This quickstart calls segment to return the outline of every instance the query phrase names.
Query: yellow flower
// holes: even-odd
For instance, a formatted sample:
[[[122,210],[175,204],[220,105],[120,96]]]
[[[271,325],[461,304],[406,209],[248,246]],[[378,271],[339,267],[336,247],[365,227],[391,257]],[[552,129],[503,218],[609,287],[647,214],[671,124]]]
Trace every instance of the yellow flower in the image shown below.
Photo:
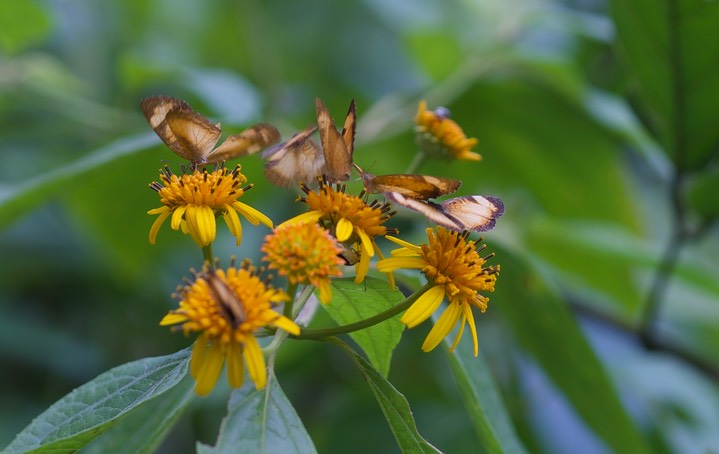
[[[321,302],[325,304],[331,300],[332,294],[330,283],[330,277],[341,276],[342,272],[339,267],[345,263],[338,255],[342,252],[334,237],[316,223],[307,224],[292,224],[279,226],[272,234],[266,236],[262,251],[266,254],[263,260],[269,262],[269,268],[277,270],[280,275],[287,276],[291,284],[310,284],[319,289]]]
[[[422,100],[419,104],[415,120],[417,133],[416,140],[421,149],[431,156],[455,159],[479,161],[482,156],[470,150],[478,143],[477,138],[467,138],[459,125],[449,118],[446,109],[438,109],[434,111],[428,111],[426,101]]]
[[[254,333],[261,327],[276,327],[295,335],[299,334],[300,328],[293,321],[274,311],[272,307],[289,299],[283,291],[274,289],[259,278],[254,267],[244,262],[238,269],[233,265],[225,271],[206,268],[195,278],[194,282],[183,287],[175,297],[180,300],[178,309],[170,311],[160,322],[162,326],[179,324],[178,328],[186,334],[197,332],[198,337],[194,345],[190,361],[190,373],[196,381],[196,392],[204,397],[213,389],[226,359],[229,384],[236,389],[243,383],[245,365],[257,389],[265,388],[267,377],[264,357]]]
[[[149,237],[150,243],[154,244],[158,231],[165,220],[171,216],[171,227],[175,230],[182,229],[183,233],[189,233],[200,247],[205,247],[215,240],[216,232],[216,216],[221,214],[239,245],[242,238],[242,229],[238,212],[254,225],[264,224],[271,228],[273,224],[269,218],[257,210],[237,200],[253,185],[241,187],[248,179],[240,172],[241,166],[237,165],[235,169],[231,171],[222,165],[210,173],[205,169],[194,169],[192,173],[176,175],[166,166],[160,173],[161,183],[153,182],[149,187],[159,193],[163,206],[147,211],[150,215],[160,214],[151,227]]]
[[[281,225],[312,223],[318,223],[332,233],[339,242],[354,246],[353,250],[359,254],[359,261],[356,265],[356,283],[363,282],[370,265],[370,260],[376,253],[383,258],[380,250],[375,243],[375,237],[397,232],[382,225],[393,215],[390,205],[386,203],[382,204],[375,200],[368,204],[366,199],[346,194],[343,186],[330,184],[324,179],[319,178],[319,190],[313,191],[303,184],[302,189],[307,197],[298,199],[308,205],[309,211],[287,221]],[[394,283],[390,274],[390,284]]]
[[[474,241],[467,240],[469,232],[460,233],[437,227],[436,231],[430,227],[426,231],[430,243],[417,246],[396,238],[387,238],[403,247],[392,251],[393,257],[382,260],[376,265],[379,271],[387,272],[402,268],[420,269],[433,286],[417,299],[403,315],[401,321],[411,329],[429,318],[441,304],[445,297],[449,300],[449,304],[437,321],[422,345],[422,350],[426,352],[433,349],[448,335],[458,322],[460,322],[459,332],[450,350],[454,349],[462,336],[465,324],[469,323],[474,345],[474,356],[478,355],[478,343],[472,307],[478,307],[482,313],[487,309],[488,298],[478,293],[480,291],[493,292],[500,266],[482,267],[493,254],[481,258],[478,252],[484,249],[485,245],[478,247]]]

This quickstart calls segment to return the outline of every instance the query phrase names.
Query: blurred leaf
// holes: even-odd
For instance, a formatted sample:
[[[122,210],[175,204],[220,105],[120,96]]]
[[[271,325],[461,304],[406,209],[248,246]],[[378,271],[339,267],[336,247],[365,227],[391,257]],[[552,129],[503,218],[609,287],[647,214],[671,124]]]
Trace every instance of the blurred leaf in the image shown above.
[[[344,325],[369,318],[393,307],[405,298],[398,289],[391,289],[386,281],[368,276],[361,284],[354,284],[354,278],[344,278],[332,280],[333,296],[331,303],[322,306],[338,324]],[[392,352],[400,340],[404,326],[396,316],[383,322],[365,329],[350,333],[351,337],[363,350],[374,367],[386,378],[389,374]]]
[[[54,452],[63,451],[74,452],[114,425],[131,411],[154,397],[160,396],[178,384],[186,374],[190,349],[185,349],[174,354],[161,357],[147,358],[122,365],[102,374],[95,379],[76,389],[51,406],[20,433],[4,452],[15,453],[30,451],[39,452]]]
[[[87,172],[95,170],[125,156],[139,152],[144,149],[157,144],[159,140],[153,132],[137,136],[133,136],[118,140],[87,155],[75,162],[51,172],[29,179],[25,183],[9,187],[0,188],[0,228],[3,228],[19,217],[48,201],[52,195],[60,195],[70,187],[77,184],[77,179]]]
[[[187,374],[178,385],[161,395],[134,410],[126,417],[83,449],[83,453],[96,453],[100,454],[110,452],[117,454],[151,453],[155,452],[175,423],[187,408],[195,395],[194,388],[194,380]]]
[[[454,70],[462,62],[463,56],[458,42],[455,36],[451,34],[433,33],[416,33],[407,36],[408,43],[416,62],[421,65],[427,74],[434,80],[440,80],[450,75]]]
[[[453,373],[458,384],[469,416],[473,422],[475,430],[480,439],[476,452],[499,453],[523,453],[527,451],[516,434],[507,410],[496,387],[489,368],[481,354],[475,358],[473,352],[473,345],[469,335],[465,335],[454,352],[447,352],[448,359]],[[452,342],[448,336],[445,340],[445,347],[450,346]]]
[[[275,377],[271,375],[264,390],[256,390],[253,382],[247,381],[243,387],[232,392],[228,405],[228,413],[222,423],[217,441],[214,447],[198,444],[197,452],[201,454],[222,453],[292,453],[303,454],[316,452],[314,445],[292,405],[287,398]]]
[[[440,451],[429,443],[418,433],[412,413],[406,398],[369,363],[344,342],[338,340],[334,342],[343,349],[357,365],[372,391],[380,406],[400,448],[403,453],[436,453]]]
[[[719,130],[716,126],[716,119],[719,115],[719,81],[710,69],[719,59],[719,41],[708,37],[715,35],[719,16],[719,3],[714,1],[682,0],[671,0],[660,2],[649,0],[611,0],[611,10],[617,31],[618,40],[625,64],[634,79],[631,89],[639,95],[641,105],[640,114],[676,165],[682,169],[698,169],[719,151]]]
[[[450,107],[453,119],[461,125],[468,136],[478,137],[479,145],[474,149],[484,156],[479,164],[453,165],[451,169],[455,176],[465,181],[462,191],[517,197],[512,210],[508,209],[505,217],[522,216],[524,210],[531,210],[531,204],[537,204],[548,214],[561,218],[582,218],[606,220],[637,228],[637,218],[622,170],[617,148],[610,133],[591,117],[577,100],[541,81],[541,76],[520,73],[521,77],[505,78],[479,83]]]
[[[557,298],[546,289],[538,276],[531,272],[531,266],[508,251],[498,251],[497,255],[501,258],[501,273],[490,307],[499,309],[507,320],[519,342],[542,366],[559,390],[563,392],[578,414],[606,443],[615,453],[635,453],[650,452],[640,433],[625,411],[603,367],[569,311]]]
[[[717,188],[719,188],[719,167],[715,166],[710,170],[706,171],[692,180],[689,189],[689,199],[692,206],[705,220],[710,222],[719,217],[719,197],[717,197]]]
[[[30,0],[15,0],[17,1],[0,2],[0,50],[10,54],[14,54],[43,40],[50,31],[50,22],[45,10],[34,1]]]

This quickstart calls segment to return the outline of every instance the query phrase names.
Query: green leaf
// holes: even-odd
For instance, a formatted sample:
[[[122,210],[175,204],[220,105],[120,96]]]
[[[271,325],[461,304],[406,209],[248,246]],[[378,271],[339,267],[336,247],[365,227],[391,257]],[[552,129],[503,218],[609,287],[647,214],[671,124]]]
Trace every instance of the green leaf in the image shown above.
[[[624,63],[633,78],[631,88],[640,98],[640,115],[678,167],[684,169],[698,169],[719,151],[719,130],[716,126],[716,120],[719,116],[719,80],[711,69],[719,59],[719,41],[711,39],[719,22],[719,3],[712,1],[684,0],[669,0],[658,2],[651,0],[611,0],[611,10]]]
[[[158,139],[154,132],[118,140],[89,154],[75,162],[51,172],[27,180],[23,183],[9,188],[0,188],[0,228],[3,228],[19,217],[50,200],[49,194],[62,194],[65,189],[77,183],[77,179],[86,173],[108,164],[127,155],[133,154],[156,144]]]
[[[436,453],[440,451],[423,438],[418,431],[409,404],[404,396],[369,363],[344,342],[337,340],[334,342],[346,352],[359,368],[376,398],[402,453]]]
[[[333,296],[331,303],[322,306],[336,323],[344,325],[369,318],[395,306],[405,298],[398,289],[391,289],[386,281],[367,276],[362,284],[355,284],[353,277],[332,280]],[[351,337],[363,350],[374,367],[386,378],[389,374],[392,352],[400,340],[404,326],[396,316],[383,322],[365,329],[350,333]]]
[[[448,351],[448,357],[452,371],[456,379],[466,407],[475,429],[480,439],[477,452],[498,453],[524,453],[527,451],[516,434],[510,418],[492,377],[490,371],[481,354],[475,358],[473,354],[473,344],[470,336],[465,335],[453,353]],[[452,342],[448,336],[445,340],[445,347],[450,346]]]
[[[43,40],[50,30],[50,22],[44,9],[34,1],[30,0],[19,0],[10,2],[0,2],[0,49],[8,53],[13,54],[23,49]]]
[[[160,444],[189,405],[196,394],[194,390],[195,381],[187,374],[178,385],[163,394],[140,406],[123,419],[116,425],[96,439],[83,449],[83,453],[107,453],[120,454],[151,453],[155,452]]]
[[[147,358],[118,366],[76,389],[51,406],[20,433],[6,449],[5,453],[75,451],[86,445],[92,440],[115,424],[132,410],[144,403],[170,390],[180,382],[187,372],[187,366],[190,350],[186,349],[173,354],[161,357]]]
[[[279,385],[275,377],[271,375],[264,390],[256,390],[253,383],[249,381],[241,388],[233,391],[228,404],[228,413],[222,423],[217,441],[214,447],[198,444],[198,454],[221,453],[292,453],[303,454],[316,452],[314,445],[296,412]]]
[[[710,222],[719,217],[719,197],[717,197],[717,188],[719,188],[719,167],[715,167],[696,177],[691,183],[689,189],[689,199],[692,206],[705,220]]]
[[[508,251],[497,251],[501,264],[501,273],[489,308],[500,310],[510,325],[514,334],[524,349],[532,355],[586,423],[615,453],[643,453],[649,451],[644,439],[624,409],[603,367],[566,306],[544,287],[539,277],[530,271],[532,266]]]

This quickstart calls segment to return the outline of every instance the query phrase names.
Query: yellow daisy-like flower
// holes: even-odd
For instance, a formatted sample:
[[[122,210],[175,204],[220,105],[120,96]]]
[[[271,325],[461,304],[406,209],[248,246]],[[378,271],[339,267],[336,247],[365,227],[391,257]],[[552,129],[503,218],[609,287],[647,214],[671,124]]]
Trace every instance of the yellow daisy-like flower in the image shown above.
[[[269,262],[269,268],[277,270],[280,275],[287,276],[291,284],[310,284],[319,289],[320,301],[325,304],[331,300],[332,294],[330,283],[330,277],[341,276],[342,272],[339,267],[345,263],[339,256],[342,251],[334,237],[316,223],[283,225],[275,229],[273,233],[265,237],[265,242],[261,250],[266,254],[263,260]]]
[[[199,333],[193,349],[190,361],[190,373],[196,381],[196,392],[203,396],[209,394],[216,382],[226,359],[229,384],[236,389],[243,384],[245,364],[249,374],[257,389],[265,388],[267,377],[264,357],[254,333],[261,327],[276,327],[295,335],[299,334],[300,328],[293,321],[274,311],[273,306],[290,299],[283,291],[274,289],[259,278],[254,267],[245,262],[240,268],[232,266],[225,271],[206,269],[200,274],[195,276],[194,282],[183,287],[175,297],[180,300],[178,309],[170,311],[161,321],[160,326],[177,325],[186,334],[194,332]]]
[[[467,138],[460,126],[448,117],[448,110],[440,108],[434,111],[428,111],[426,101],[422,100],[419,104],[418,111],[415,119],[417,135],[416,140],[421,149],[430,155],[444,158],[479,161],[481,159],[481,155],[470,150],[478,143],[477,138]]]
[[[376,253],[383,258],[380,250],[375,243],[375,237],[397,232],[396,229],[389,229],[383,225],[394,213],[388,203],[381,204],[375,200],[368,204],[366,200],[360,197],[346,194],[344,186],[330,184],[324,179],[320,177],[318,191],[313,191],[307,186],[303,184],[302,189],[307,196],[298,200],[308,204],[309,211],[287,221],[281,225],[312,223],[318,223],[332,233],[339,242],[354,245],[354,249],[359,255],[359,261],[356,265],[356,283],[362,282],[369,268],[370,260]],[[390,283],[394,282],[390,274]]]
[[[422,350],[426,352],[434,349],[460,321],[459,332],[450,350],[455,348],[463,333],[465,323],[469,323],[474,344],[474,356],[478,355],[478,341],[472,307],[476,307],[485,312],[489,298],[477,293],[481,291],[493,292],[500,266],[482,267],[494,253],[482,258],[478,253],[485,248],[484,244],[478,247],[474,241],[467,240],[469,232],[460,233],[437,227],[436,232],[431,228],[426,229],[429,243],[417,246],[396,238],[387,238],[403,247],[392,251],[393,257],[382,260],[376,265],[379,271],[388,272],[401,268],[420,269],[433,286],[417,299],[403,315],[401,321],[411,329],[429,318],[441,304],[445,297],[449,300],[449,304],[437,321],[422,345]]]
[[[159,193],[163,206],[147,211],[152,215],[159,215],[151,227],[149,237],[150,243],[154,244],[158,231],[165,220],[171,216],[171,227],[175,230],[182,229],[183,233],[189,233],[200,247],[208,246],[216,238],[216,216],[221,214],[239,245],[242,238],[242,229],[238,213],[243,215],[249,222],[255,225],[262,223],[272,228],[272,221],[266,216],[252,207],[237,200],[253,185],[241,187],[248,179],[240,172],[241,166],[237,165],[232,172],[223,165],[211,172],[204,169],[194,169],[192,173],[176,175],[166,166],[160,173],[161,182],[152,182],[149,187]]]

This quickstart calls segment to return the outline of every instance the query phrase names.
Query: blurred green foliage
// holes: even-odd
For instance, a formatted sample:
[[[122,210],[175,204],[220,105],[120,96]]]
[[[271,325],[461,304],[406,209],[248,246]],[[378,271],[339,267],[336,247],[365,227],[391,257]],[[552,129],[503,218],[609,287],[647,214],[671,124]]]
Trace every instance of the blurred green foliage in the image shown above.
[[[153,218],[144,213],[160,203],[148,186],[164,162],[177,166],[178,158],[162,146],[138,110],[139,99],[160,93],[188,100],[196,111],[223,122],[223,132],[236,132],[254,121],[274,122],[286,137],[313,122],[315,96],[322,98],[337,118],[352,97],[357,99],[359,118],[355,161],[375,173],[401,173],[415,154],[412,120],[419,99],[447,107],[469,137],[478,137],[482,163],[427,163],[420,172],[463,179],[462,193],[499,195],[508,209],[493,231],[483,235],[503,269],[488,311],[478,318],[482,356],[474,366],[448,361],[440,350],[424,355],[419,348],[430,324],[406,331],[393,356],[389,379],[408,400],[422,437],[445,452],[511,451],[500,432],[497,445],[478,443],[489,435],[482,417],[502,419],[506,410],[522,443],[530,452],[698,452],[719,445],[719,237],[716,226],[719,143],[719,82],[717,78],[719,3],[700,0],[509,0],[426,2],[407,0],[300,1],[41,1],[21,0],[0,3],[0,254],[1,447],[51,403],[111,367],[148,356],[168,355],[191,341],[157,325],[172,304],[170,293],[202,258],[191,240],[165,227],[152,247],[146,238]],[[288,342],[277,361],[277,378],[319,451],[394,452],[398,449],[379,409],[352,361],[334,346],[310,342]],[[195,400],[159,449],[163,452],[194,452],[196,440],[212,446],[226,409],[228,389],[218,389],[208,398]],[[262,161],[255,155],[240,162],[255,187],[242,200],[266,212],[276,222],[301,211],[294,194],[271,186],[262,177]],[[256,259],[266,228],[248,226],[239,249],[227,234],[213,248],[223,262],[231,255]],[[393,219],[407,241],[420,241],[426,224],[413,213],[402,211]],[[471,391],[494,379],[502,397],[471,408]],[[468,371],[454,382],[452,372],[473,370],[479,363],[491,379]]]

